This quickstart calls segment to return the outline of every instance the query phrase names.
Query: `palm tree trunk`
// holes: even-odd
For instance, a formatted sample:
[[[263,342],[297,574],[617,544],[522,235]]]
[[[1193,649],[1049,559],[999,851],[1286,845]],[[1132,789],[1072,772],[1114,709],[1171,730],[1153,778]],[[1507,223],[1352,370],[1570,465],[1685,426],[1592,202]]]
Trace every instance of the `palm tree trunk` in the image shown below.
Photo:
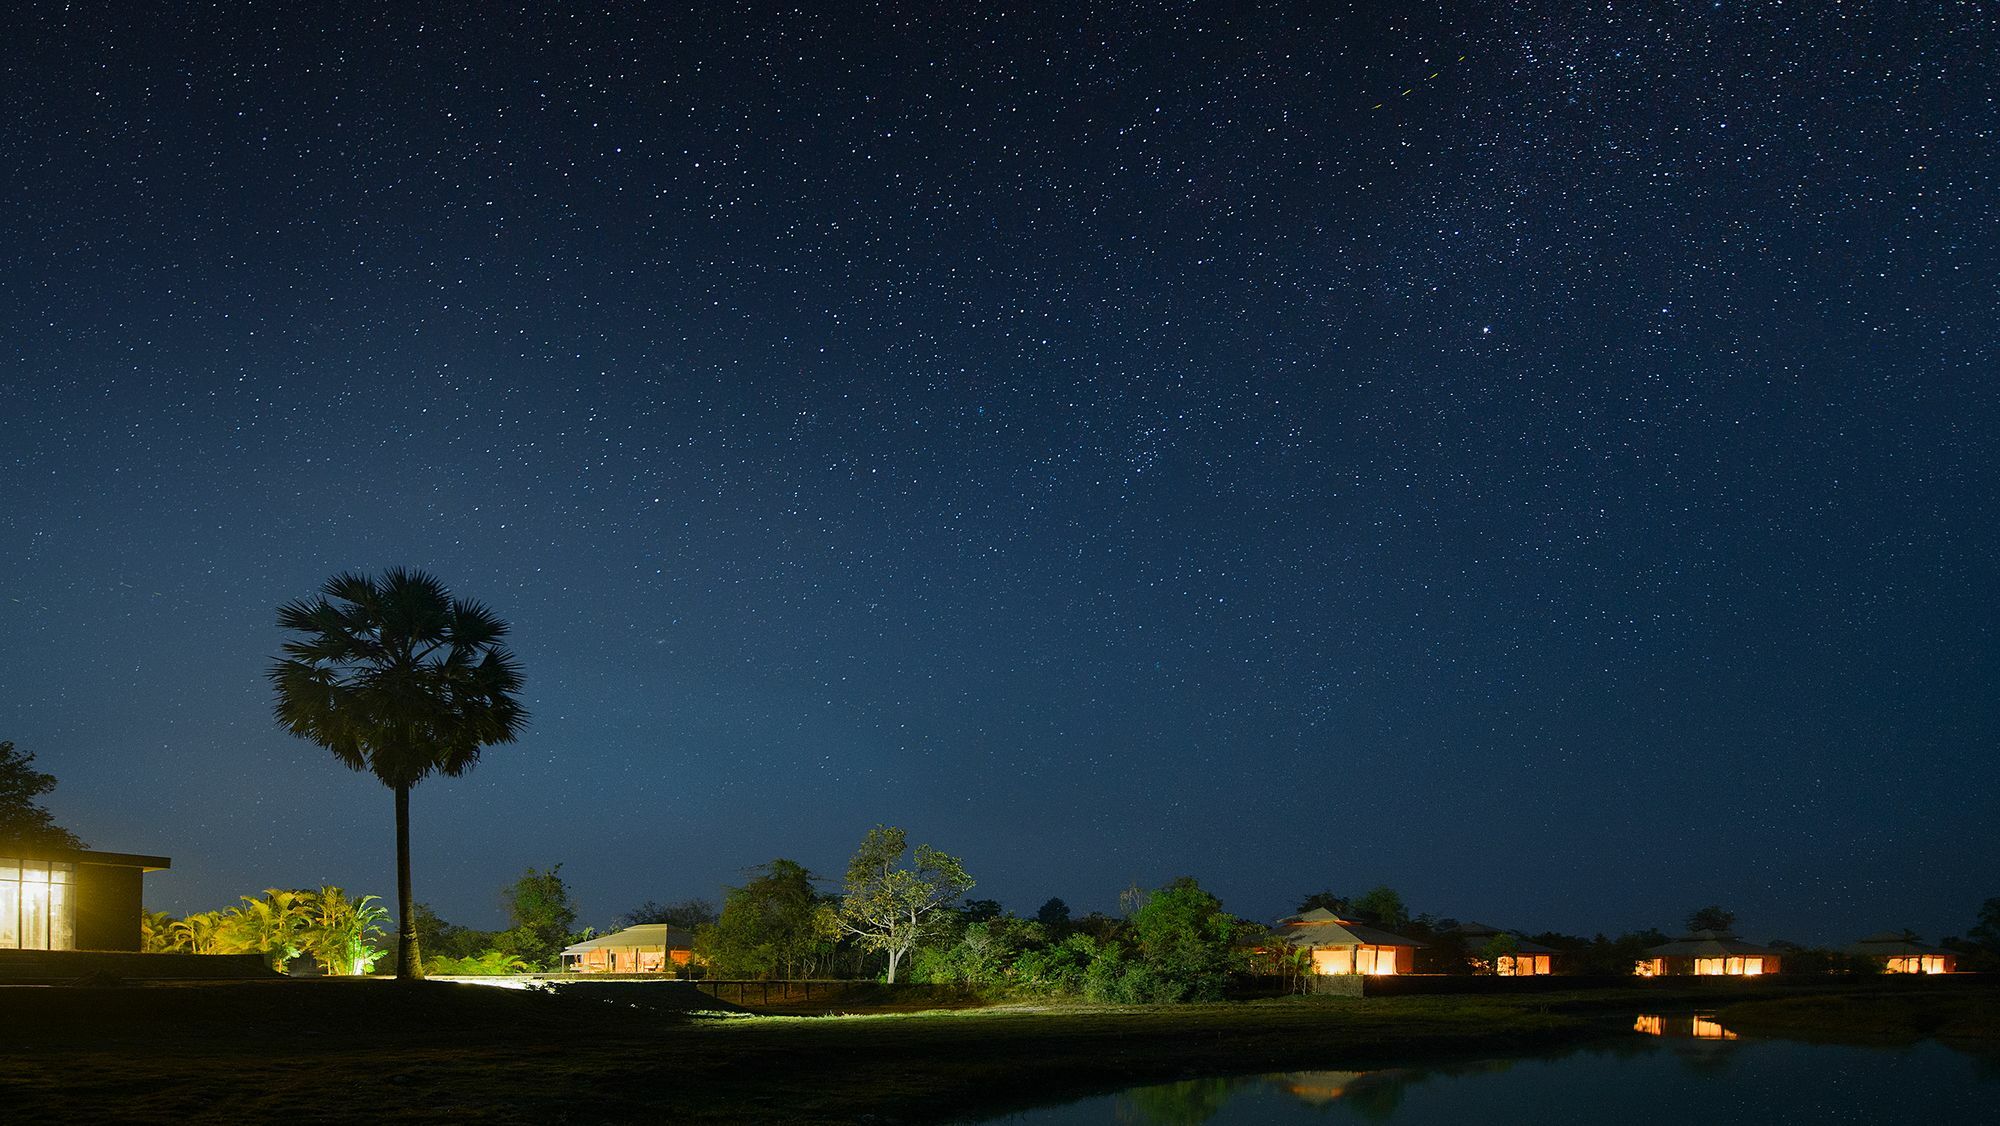
[[[409,828],[409,784],[394,787],[395,804],[398,894],[398,916],[397,977],[399,981],[421,980],[424,976],[418,942],[414,927]]]

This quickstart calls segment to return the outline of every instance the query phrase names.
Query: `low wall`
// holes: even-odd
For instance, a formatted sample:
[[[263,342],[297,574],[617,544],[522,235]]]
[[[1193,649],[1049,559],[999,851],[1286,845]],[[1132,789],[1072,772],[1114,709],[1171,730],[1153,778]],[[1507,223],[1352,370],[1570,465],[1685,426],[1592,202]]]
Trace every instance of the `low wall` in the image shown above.
[[[210,955],[89,951],[0,950],[0,981],[23,984],[78,983],[160,980],[236,980],[278,977],[260,954]]]

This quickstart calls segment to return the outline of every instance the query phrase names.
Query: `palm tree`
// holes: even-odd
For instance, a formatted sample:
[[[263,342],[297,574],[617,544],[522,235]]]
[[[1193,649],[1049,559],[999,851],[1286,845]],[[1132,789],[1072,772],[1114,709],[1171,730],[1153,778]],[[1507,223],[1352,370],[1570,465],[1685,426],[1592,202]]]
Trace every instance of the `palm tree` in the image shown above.
[[[431,773],[455,777],[472,768],[487,745],[512,742],[526,725],[527,713],[515,698],[523,681],[514,657],[500,643],[509,626],[478,602],[453,598],[440,581],[424,572],[395,568],[378,579],[352,572],[329,579],[318,597],[287,603],[277,612],[280,627],[300,635],[286,642],[268,674],[276,689],[275,718],[292,733],[320,744],[351,770],[369,771],[394,792],[398,888],[398,979],[407,980],[423,976],[414,925],[409,839],[409,791]]]

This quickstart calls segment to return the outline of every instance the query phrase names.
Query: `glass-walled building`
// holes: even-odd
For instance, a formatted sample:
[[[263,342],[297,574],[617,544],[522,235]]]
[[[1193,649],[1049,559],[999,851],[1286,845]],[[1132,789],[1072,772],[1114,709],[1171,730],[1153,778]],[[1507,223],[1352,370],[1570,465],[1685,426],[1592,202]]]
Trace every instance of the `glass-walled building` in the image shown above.
[[[0,950],[138,950],[142,873],[170,867],[168,858],[76,850],[43,850],[0,845]]]
[[[56,861],[0,856],[0,949],[73,950],[75,922],[73,891],[75,864]]]

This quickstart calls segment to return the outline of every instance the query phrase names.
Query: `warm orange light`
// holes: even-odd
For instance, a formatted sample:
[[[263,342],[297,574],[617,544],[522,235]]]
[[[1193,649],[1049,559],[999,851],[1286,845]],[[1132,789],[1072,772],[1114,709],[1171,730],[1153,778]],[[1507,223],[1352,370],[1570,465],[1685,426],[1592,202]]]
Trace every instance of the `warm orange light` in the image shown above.
[[[1697,1015],[1692,1020],[1692,1037],[1703,1039],[1736,1040],[1737,1034],[1724,1028],[1711,1018]]]
[[[1392,975],[1398,973],[1396,948],[1361,945],[1314,948],[1312,952],[1313,972],[1323,975],[1339,975],[1358,974],[1374,976]]]
[[[1684,1036],[1698,1039],[1733,1040],[1738,1038],[1737,1034],[1724,1028],[1710,1016],[1698,1014],[1675,1015],[1670,1018],[1657,1014],[1641,1014],[1635,1019],[1634,1032],[1655,1036]]]
[[[1756,976],[1765,972],[1765,958],[1753,956],[1729,956],[1725,957],[1697,957],[1694,961],[1694,973],[1698,975],[1715,976]]]
[[[1286,1088],[1290,1094],[1309,1103],[1331,1102],[1345,1096],[1348,1086],[1369,1073],[1354,1071],[1320,1071],[1295,1073],[1286,1076]]]

